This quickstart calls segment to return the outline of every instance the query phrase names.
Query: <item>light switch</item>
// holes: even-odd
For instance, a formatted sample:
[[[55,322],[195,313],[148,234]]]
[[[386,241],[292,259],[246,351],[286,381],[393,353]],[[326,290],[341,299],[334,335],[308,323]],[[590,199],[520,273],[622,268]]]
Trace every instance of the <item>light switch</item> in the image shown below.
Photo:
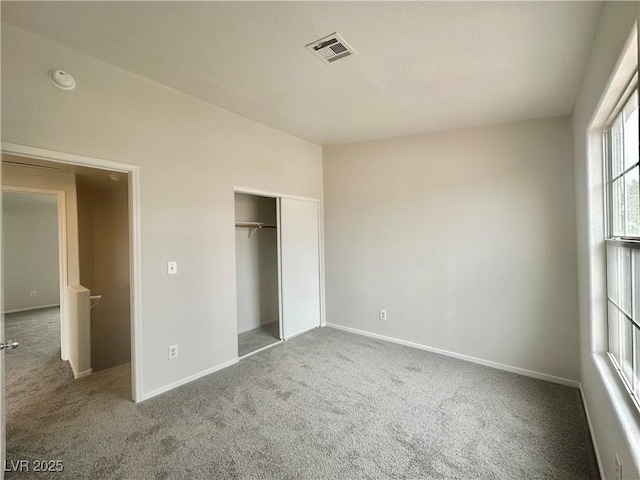
[[[177,262],[173,261],[174,262],[168,262],[168,275],[177,274]]]

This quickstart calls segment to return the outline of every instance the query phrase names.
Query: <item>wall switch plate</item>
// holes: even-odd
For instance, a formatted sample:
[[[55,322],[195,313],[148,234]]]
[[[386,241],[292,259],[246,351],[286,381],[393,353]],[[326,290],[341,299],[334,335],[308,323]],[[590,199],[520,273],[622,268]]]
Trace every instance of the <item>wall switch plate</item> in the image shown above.
[[[169,346],[168,353],[168,357],[170,360],[178,357],[178,345],[171,345],[173,346]]]
[[[35,291],[30,291],[30,297],[35,297],[37,296],[37,292]]]
[[[379,319],[382,321],[386,321],[387,319],[387,314],[386,310],[379,310]]]
[[[177,262],[173,261],[172,262],[168,262],[168,275],[177,274]]]
[[[618,455],[616,453],[615,458],[615,480],[623,480],[622,471],[622,466],[619,459]]]

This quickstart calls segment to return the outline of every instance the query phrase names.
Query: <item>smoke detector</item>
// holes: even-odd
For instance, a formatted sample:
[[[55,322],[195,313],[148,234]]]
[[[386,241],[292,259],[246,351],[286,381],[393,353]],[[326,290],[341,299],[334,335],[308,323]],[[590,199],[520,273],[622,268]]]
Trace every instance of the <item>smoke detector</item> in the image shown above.
[[[328,64],[351,55],[357,55],[354,49],[348,45],[340,35],[336,33],[334,33],[307,45],[305,47],[326,64]]]
[[[48,77],[52,84],[61,89],[66,90],[73,90],[76,85],[75,80],[68,72],[58,69],[53,69],[48,72]]]

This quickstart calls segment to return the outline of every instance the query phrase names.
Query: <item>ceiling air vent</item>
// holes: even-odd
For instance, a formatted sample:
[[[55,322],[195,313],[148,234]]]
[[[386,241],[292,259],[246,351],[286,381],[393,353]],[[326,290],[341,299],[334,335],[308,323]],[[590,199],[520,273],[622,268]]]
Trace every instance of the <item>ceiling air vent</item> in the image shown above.
[[[342,38],[339,34],[334,33],[307,45],[306,48],[313,53],[325,63],[328,64],[351,55],[358,55]]]

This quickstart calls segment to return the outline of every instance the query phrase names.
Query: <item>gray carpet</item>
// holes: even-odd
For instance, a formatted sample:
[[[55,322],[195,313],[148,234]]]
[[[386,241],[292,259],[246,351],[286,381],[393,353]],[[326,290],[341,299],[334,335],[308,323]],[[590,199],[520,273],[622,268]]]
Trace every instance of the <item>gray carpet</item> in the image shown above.
[[[238,355],[241,357],[247,354],[255,351],[277,342],[280,340],[279,335],[279,322],[271,322],[273,323],[265,324],[258,328],[238,335]]]
[[[63,459],[64,473],[39,478],[101,479],[375,479],[398,478],[457,479],[598,479],[597,467],[578,390],[324,327],[248,357],[238,364],[137,405],[127,400],[129,394],[128,371],[119,367],[59,386],[53,395],[34,395],[8,423],[8,459]],[[27,478],[26,474],[10,473],[7,478]]]
[[[5,314],[5,339],[10,340],[18,340],[20,344],[19,348],[6,353],[5,379],[6,387],[7,424],[12,423],[22,408],[30,403],[35,395],[41,396],[54,394],[56,390],[73,378],[71,370],[67,363],[60,360],[60,309],[56,307],[9,314]]]

